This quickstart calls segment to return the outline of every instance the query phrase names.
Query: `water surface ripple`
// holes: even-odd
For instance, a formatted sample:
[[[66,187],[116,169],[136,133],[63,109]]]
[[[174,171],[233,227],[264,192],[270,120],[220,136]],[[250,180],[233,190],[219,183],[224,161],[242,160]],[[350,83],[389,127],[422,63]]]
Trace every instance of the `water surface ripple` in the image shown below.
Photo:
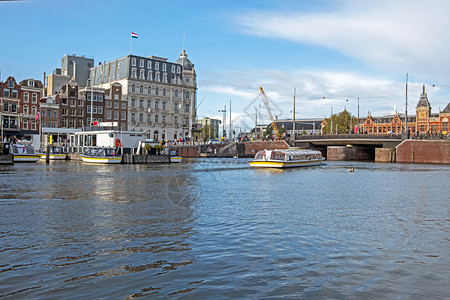
[[[169,165],[121,165],[101,166],[70,162],[23,164],[0,167],[0,298],[92,299],[97,298],[132,299],[143,297],[162,298],[292,298],[350,299],[373,298],[419,299],[423,298],[450,299],[449,228],[449,188],[450,166],[440,165],[366,163],[362,162],[327,162],[321,166],[286,170],[250,169],[246,159],[184,159],[184,163]],[[346,171],[352,167],[356,168],[354,174]]]

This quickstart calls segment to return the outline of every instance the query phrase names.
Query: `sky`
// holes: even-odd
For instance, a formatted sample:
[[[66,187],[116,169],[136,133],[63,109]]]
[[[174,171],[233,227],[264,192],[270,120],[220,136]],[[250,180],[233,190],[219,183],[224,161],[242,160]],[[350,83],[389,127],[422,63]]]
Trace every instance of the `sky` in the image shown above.
[[[274,117],[281,119],[292,119],[295,94],[295,118],[322,118],[345,109],[357,117],[359,104],[360,116],[380,116],[396,109],[404,114],[406,99],[406,83],[408,83],[408,114],[414,114],[424,84],[434,113],[444,109],[450,98],[450,0],[395,0],[318,0],[314,1],[292,0],[216,0],[164,1],[142,0],[42,0],[0,1],[0,22],[3,32],[0,44],[0,59],[1,81],[12,75],[19,81],[28,78],[42,79],[44,73],[49,74],[60,66],[61,58],[67,54],[85,55],[94,59],[96,64],[125,56],[130,53],[130,32],[136,32],[140,38],[133,40],[132,54],[142,56],[165,56],[170,61],[176,61],[184,47],[197,72],[197,117],[223,118],[222,110],[226,110],[228,123],[231,103],[232,125],[242,131],[254,126],[256,111],[260,123],[268,122],[268,115],[261,99],[259,87],[263,87]]]

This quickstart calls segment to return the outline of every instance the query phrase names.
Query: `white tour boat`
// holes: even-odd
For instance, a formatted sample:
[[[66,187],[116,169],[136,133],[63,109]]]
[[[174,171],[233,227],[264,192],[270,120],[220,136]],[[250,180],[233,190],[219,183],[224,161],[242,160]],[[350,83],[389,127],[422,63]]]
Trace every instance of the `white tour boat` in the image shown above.
[[[122,160],[122,156],[121,155],[117,155],[117,153],[116,149],[112,148],[98,147],[89,147],[85,149],[85,151],[80,156],[83,162],[91,163],[104,164],[120,164]]]
[[[13,155],[13,160],[15,163],[18,162],[35,162],[39,161],[40,157],[40,155],[36,154],[34,147],[32,145],[18,144],[11,144],[11,152]]]
[[[320,151],[314,150],[308,150],[263,150],[258,152],[255,156],[253,161],[249,162],[250,166],[255,167],[284,168],[291,167],[312,166],[321,164],[324,159]]]
[[[173,149],[171,149],[169,150],[169,154],[170,162],[173,163],[178,163],[182,161],[182,157],[180,156],[178,156],[177,151]]]

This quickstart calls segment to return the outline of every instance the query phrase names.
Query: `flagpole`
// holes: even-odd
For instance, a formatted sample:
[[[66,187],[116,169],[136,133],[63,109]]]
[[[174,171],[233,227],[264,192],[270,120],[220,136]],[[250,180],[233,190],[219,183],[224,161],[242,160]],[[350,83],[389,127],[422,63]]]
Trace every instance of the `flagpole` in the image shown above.
[[[132,55],[132,40],[133,38],[130,34],[130,55]]]

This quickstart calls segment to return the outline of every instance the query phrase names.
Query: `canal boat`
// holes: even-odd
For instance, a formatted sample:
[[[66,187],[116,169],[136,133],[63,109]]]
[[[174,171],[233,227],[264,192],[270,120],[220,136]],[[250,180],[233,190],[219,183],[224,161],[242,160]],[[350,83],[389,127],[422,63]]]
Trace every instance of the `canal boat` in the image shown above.
[[[171,163],[180,163],[182,161],[182,157],[180,156],[178,156],[177,151],[173,149],[170,149],[169,152],[169,158]]]
[[[80,156],[83,162],[89,163],[104,164],[120,164],[122,160],[122,156],[117,154],[116,148],[96,147],[87,147],[84,151]]]
[[[250,166],[254,167],[277,168],[302,167],[305,166],[311,166],[320,165],[324,159],[320,151],[314,150],[308,150],[304,149],[296,150],[280,150],[263,150],[258,152],[255,156],[253,161],[249,162]]]
[[[18,144],[12,144],[11,147],[11,152],[13,155],[13,159],[14,163],[19,162],[35,162],[39,161],[40,157],[40,155],[36,154],[34,147],[31,145],[22,144],[16,143]]]
[[[67,153],[64,153],[63,149],[61,147],[51,146],[53,147],[49,147],[49,160],[65,160],[67,157]],[[41,148],[39,152],[40,158],[42,159],[46,159],[46,148]]]

